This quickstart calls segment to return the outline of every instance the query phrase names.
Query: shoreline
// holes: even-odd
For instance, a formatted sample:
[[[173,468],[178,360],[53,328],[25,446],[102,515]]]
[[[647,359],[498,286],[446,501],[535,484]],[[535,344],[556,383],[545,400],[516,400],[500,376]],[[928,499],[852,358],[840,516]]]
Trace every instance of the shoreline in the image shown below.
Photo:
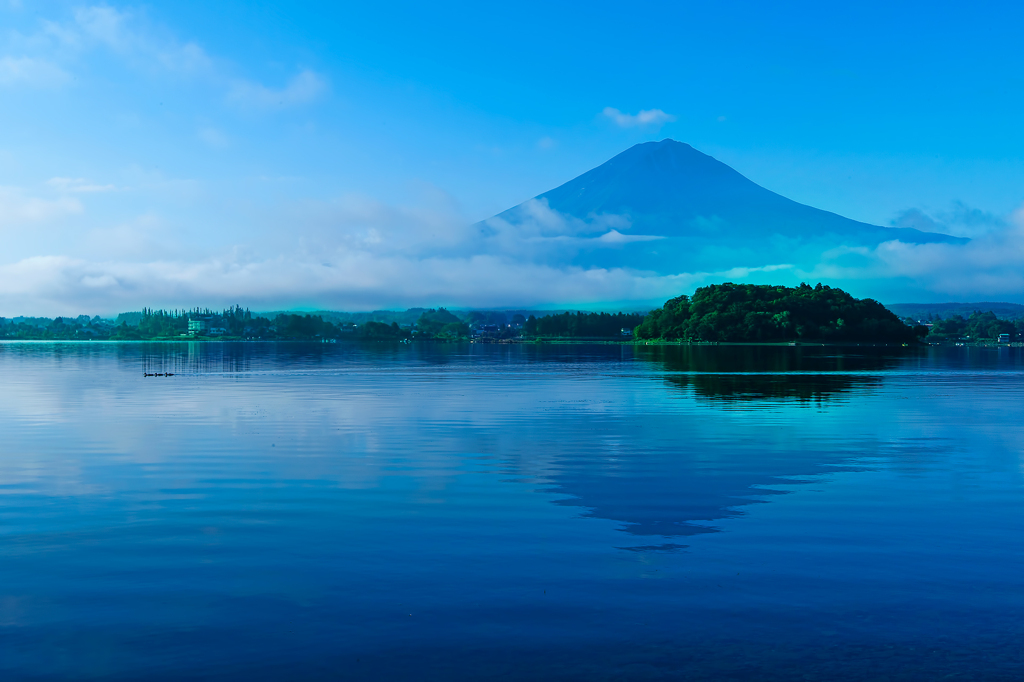
[[[906,343],[830,342],[713,342],[646,340],[613,340],[605,338],[562,338],[480,340],[476,339],[428,339],[414,340],[358,338],[322,340],[308,339],[179,338],[125,339],[0,339],[0,344],[145,344],[149,343],[172,344],[194,343],[213,344],[233,343],[254,344],[274,344],[279,343],[324,345],[382,343],[397,345],[426,344],[521,345],[605,345],[659,347],[780,347],[891,348],[961,347],[966,348],[1024,348],[1024,342],[999,343],[995,342],[979,342],[975,343],[959,342],[910,344]]]

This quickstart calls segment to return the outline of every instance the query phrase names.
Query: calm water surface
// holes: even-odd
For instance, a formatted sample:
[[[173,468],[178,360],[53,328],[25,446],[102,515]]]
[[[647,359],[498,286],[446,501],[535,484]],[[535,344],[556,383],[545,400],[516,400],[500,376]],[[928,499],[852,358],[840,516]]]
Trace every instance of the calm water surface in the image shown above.
[[[56,344],[0,343],[0,675],[3,679],[692,680],[1021,680],[1024,670],[1024,362],[1020,349],[719,348],[196,344]],[[142,377],[145,371],[174,372],[174,377]]]

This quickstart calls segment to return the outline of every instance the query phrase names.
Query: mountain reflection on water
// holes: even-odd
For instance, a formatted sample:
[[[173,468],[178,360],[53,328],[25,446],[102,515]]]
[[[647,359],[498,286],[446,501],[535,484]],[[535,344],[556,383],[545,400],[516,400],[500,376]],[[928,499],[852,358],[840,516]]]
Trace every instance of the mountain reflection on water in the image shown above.
[[[607,462],[591,457],[561,457],[552,487],[571,496],[558,503],[586,507],[586,516],[621,521],[625,532],[635,536],[659,536],[667,542],[624,548],[638,550],[674,550],[683,547],[670,539],[718,531],[715,521],[742,516],[747,505],[763,503],[781,492],[771,487],[783,481],[790,483],[848,464],[852,453],[837,448],[804,442],[800,432],[806,428],[799,413],[788,415],[790,409],[812,406],[826,411],[829,400],[838,395],[850,398],[881,383],[880,373],[893,369],[914,353],[892,348],[841,348],[758,346],[638,346],[635,357],[653,366],[655,376],[673,388],[712,401],[751,403],[760,401],[775,413],[767,418],[755,413],[733,421],[725,434],[715,429],[709,434],[699,423],[722,415],[697,407],[698,415],[636,415],[639,428],[662,436],[642,447],[624,448]]]

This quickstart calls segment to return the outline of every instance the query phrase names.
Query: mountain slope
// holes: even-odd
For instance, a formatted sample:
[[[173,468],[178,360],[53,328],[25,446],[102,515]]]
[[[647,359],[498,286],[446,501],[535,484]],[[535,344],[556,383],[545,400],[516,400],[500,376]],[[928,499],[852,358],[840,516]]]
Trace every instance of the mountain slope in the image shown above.
[[[668,140],[639,144],[567,183],[484,222],[494,232],[518,228],[538,245],[553,238],[575,265],[610,267],[621,266],[669,274],[687,271],[788,263],[839,247],[865,247],[896,239],[908,243],[961,242],[965,240],[940,234],[866,224],[795,202],[758,185],[728,166],[680,141]]]

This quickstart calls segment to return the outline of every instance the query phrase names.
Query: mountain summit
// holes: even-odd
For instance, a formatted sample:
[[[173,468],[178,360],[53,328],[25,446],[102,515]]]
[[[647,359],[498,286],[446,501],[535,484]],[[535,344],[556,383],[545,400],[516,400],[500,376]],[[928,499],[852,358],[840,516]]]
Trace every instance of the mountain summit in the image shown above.
[[[905,228],[891,228],[867,224],[792,201],[757,184],[725,164],[683,143],[668,139],[633,146],[603,164],[566,183],[482,223],[484,233],[496,234],[518,229],[538,249],[547,242],[579,266],[626,267],[668,274],[738,267],[759,267],[783,263],[795,263],[838,247],[872,247],[883,242],[897,240],[905,243],[962,242],[959,238]]]

